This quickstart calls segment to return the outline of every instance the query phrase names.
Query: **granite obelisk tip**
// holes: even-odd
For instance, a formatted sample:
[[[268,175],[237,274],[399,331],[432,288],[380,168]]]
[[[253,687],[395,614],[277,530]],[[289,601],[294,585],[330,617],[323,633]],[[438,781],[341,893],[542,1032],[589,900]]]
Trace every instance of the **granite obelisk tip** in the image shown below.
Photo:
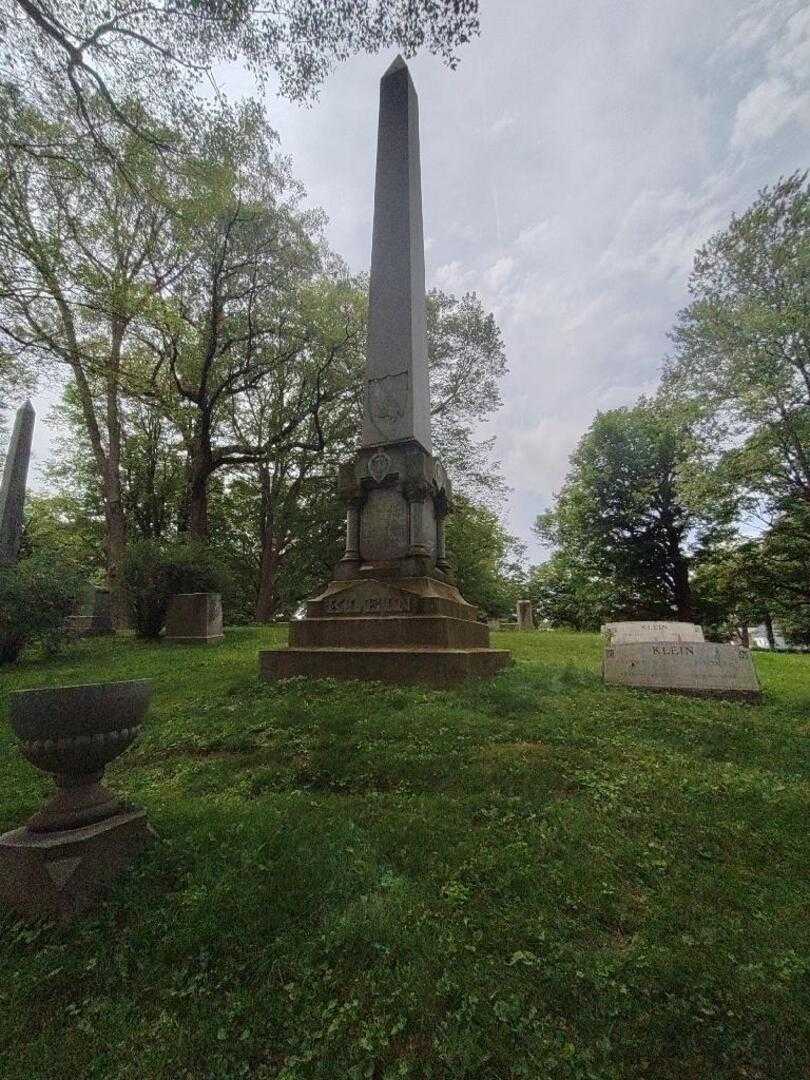
[[[412,440],[431,452],[429,391],[427,368],[424,251],[422,214],[418,100],[405,60],[398,55],[380,81],[379,112],[369,304],[368,335],[362,447],[371,447]]]
[[[23,512],[35,417],[35,412],[30,400],[26,400],[17,412],[5,464],[0,492],[0,566],[14,564],[18,556],[22,538],[24,519]]]

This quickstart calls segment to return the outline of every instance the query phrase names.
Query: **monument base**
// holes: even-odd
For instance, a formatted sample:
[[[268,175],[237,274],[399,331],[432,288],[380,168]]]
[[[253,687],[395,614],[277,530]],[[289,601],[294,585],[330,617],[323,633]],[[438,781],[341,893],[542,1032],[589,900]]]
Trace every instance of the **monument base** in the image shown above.
[[[25,918],[56,919],[65,923],[95,903],[154,836],[143,809],[131,809],[86,827],[56,832],[35,833],[24,827],[0,835],[0,898]]]
[[[489,648],[489,626],[476,620],[476,609],[462,598],[456,587],[429,577],[406,579],[334,580],[320,595],[308,602],[306,618],[290,625],[289,648],[265,651],[260,654],[260,676],[269,680],[305,675],[312,678],[351,679],[407,684],[420,683],[441,687],[471,679],[489,677],[512,662],[510,652]]]

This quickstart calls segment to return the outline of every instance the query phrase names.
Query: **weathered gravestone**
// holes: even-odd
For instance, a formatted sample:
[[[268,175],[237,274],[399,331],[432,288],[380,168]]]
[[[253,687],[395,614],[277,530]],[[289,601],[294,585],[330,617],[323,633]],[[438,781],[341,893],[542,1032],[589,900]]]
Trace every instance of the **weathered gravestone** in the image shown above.
[[[700,641],[639,641],[621,644],[606,644],[603,656],[603,678],[606,683],[657,691],[678,692],[694,696],[725,698],[757,703],[761,700],[761,691],[750,652],[741,646]]]
[[[451,486],[440,462],[432,454],[426,348],[424,264],[417,96],[406,63],[399,56],[381,79],[363,424],[360,450],[340,471],[339,488],[347,509],[346,550],[330,585],[307,604],[306,618],[291,625],[289,648],[260,653],[261,674],[269,680],[299,675],[442,685],[473,676],[489,676],[511,661],[510,653],[489,648],[489,630],[457,590],[445,546],[445,518],[452,506]]]
[[[610,644],[620,644],[649,641],[704,641],[704,636],[701,626],[692,623],[672,621],[652,620],[650,621],[633,621],[606,623],[601,628],[602,634]]]
[[[531,601],[527,600],[519,600],[517,606],[517,626],[519,630],[530,630],[534,629],[533,615]]]
[[[217,593],[190,593],[173,595],[167,611],[165,631],[165,640],[176,643],[198,643],[207,644],[221,642],[224,638],[221,596]]]
[[[0,566],[13,565],[17,561],[22,537],[24,521],[23,512],[35,417],[35,410],[28,399],[17,413],[7,454],[0,491]]]
[[[66,621],[66,629],[74,636],[100,636],[114,633],[109,589],[92,585],[85,593],[74,612]]]

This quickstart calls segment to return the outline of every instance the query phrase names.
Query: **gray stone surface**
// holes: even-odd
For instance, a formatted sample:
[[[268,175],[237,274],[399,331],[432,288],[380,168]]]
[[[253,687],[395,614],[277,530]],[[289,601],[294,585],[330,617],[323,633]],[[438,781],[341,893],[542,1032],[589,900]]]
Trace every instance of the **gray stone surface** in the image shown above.
[[[57,792],[26,825],[30,831],[41,832],[81,827],[122,811],[121,800],[101,784],[105,766],[121,754],[138,736],[152,696],[151,683],[142,680],[114,683],[20,691],[11,694],[9,716],[12,729],[20,741],[20,749],[24,757],[37,768],[54,775]]]
[[[476,610],[459,594],[445,543],[445,518],[452,508],[452,489],[445,470],[431,452],[429,392],[426,365],[424,270],[417,98],[406,65],[399,57],[381,79],[365,398],[361,448],[339,471],[339,491],[347,508],[345,552],[326,591],[308,602],[306,619],[291,624],[288,649],[264,651],[259,657],[262,677],[274,680],[299,675],[449,685],[464,678],[489,677],[512,660],[508,651],[489,649],[489,627],[476,622]]]
[[[534,629],[532,606],[530,600],[519,600],[517,606],[517,626],[519,630],[530,630]]]
[[[66,619],[66,628],[73,636],[100,636],[114,633],[109,589],[96,586],[90,586],[72,615]]]
[[[407,66],[398,56],[381,79],[370,284],[366,379],[362,445],[369,446],[413,438],[429,453],[431,445],[426,353],[424,263],[419,136],[418,100]]]
[[[220,593],[189,593],[176,595],[171,598],[166,619],[165,640],[176,643],[216,643],[223,640],[223,616]]]
[[[660,620],[647,620],[606,623],[600,628],[606,640],[613,644],[653,641],[673,641],[702,642],[704,638],[702,628],[696,624],[684,622]]]
[[[13,564],[17,560],[22,536],[24,520],[23,514],[27,479],[35,417],[35,412],[30,401],[26,401],[17,413],[7,454],[0,491],[0,566]]]
[[[726,698],[755,702],[761,701],[761,691],[750,652],[741,646],[700,641],[660,641],[605,645],[603,659],[603,676],[606,683],[653,690],[678,692],[697,696]]]
[[[35,833],[26,828],[15,829],[0,836],[0,898],[20,916],[29,919],[43,918],[67,922],[102,898],[116,879],[154,836],[142,809],[130,809],[82,828],[46,833]]]
[[[22,917],[67,920],[97,901],[152,836],[144,810],[128,805],[101,784],[105,766],[137,738],[151,698],[151,683],[144,681],[20,691],[10,695],[10,725],[19,739],[23,756],[38,768],[53,774],[57,793],[22,827],[0,836],[0,897]]]

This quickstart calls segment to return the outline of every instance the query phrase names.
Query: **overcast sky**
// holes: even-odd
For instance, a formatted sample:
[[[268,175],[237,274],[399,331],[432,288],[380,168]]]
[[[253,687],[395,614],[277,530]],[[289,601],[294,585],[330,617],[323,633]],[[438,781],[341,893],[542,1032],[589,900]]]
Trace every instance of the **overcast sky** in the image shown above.
[[[563,480],[570,452],[598,410],[630,403],[655,387],[673,316],[686,300],[686,281],[696,247],[752,201],[760,187],[810,163],[810,4],[799,0],[481,0],[482,36],[463,50],[455,73],[427,55],[408,62],[419,95],[427,284],[457,293],[474,289],[494,313],[504,335],[510,372],[503,385],[504,406],[492,427],[505,474],[513,490],[508,507],[509,526],[540,556],[530,525]],[[369,266],[378,83],[394,54],[353,58],[332,74],[311,108],[290,105],[268,93],[268,112],[312,204],[326,209],[330,244],[356,271]],[[231,94],[251,90],[238,68],[218,71],[218,83]]]

